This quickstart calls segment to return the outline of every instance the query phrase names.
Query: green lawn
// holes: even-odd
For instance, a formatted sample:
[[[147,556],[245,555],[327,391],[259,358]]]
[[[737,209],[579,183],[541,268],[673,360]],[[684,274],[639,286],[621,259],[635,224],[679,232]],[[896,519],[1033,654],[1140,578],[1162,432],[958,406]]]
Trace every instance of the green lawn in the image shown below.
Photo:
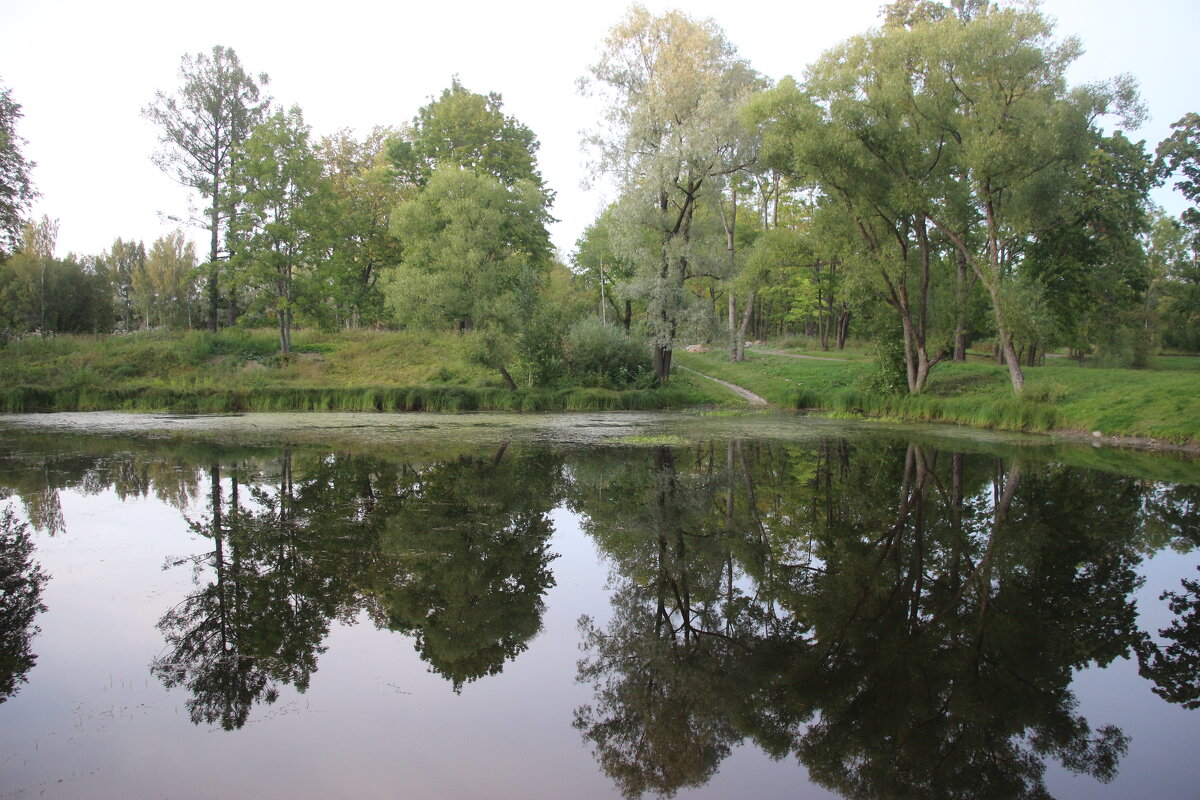
[[[919,396],[871,394],[863,389],[865,376],[873,368],[869,362],[857,361],[848,363],[794,358],[750,351],[744,364],[730,363],[724,353],[678,353],[679,364],[751,389],[777,406],[818,409],[839,414],[862,414],[909,421],[940,421],[1007,430],[1092,432],[1099,431],[1104,435],[1135,436],[1181,443],[1200,443],[1200,371],[1195,357],[1159,357],[1145,370],[1082,368],[1072,361],[1049,359],[1046,366],[1025,368],[1027,386],[1024,398],[1013,397],[1006,368],[982,361],[938,364],[932,373],[926,394]]]

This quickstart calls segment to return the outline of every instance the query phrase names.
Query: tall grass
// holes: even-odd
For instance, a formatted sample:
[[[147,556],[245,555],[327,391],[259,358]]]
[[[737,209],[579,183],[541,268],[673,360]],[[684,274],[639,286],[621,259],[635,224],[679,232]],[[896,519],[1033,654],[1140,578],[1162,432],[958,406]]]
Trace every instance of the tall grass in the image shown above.
[[[11,413],[114,410],[147,412],[222,413],[298,411],[421,412],[509,411],[514,412],[644,410],[681,407],[703,404],[707,398],[681,389],[658,389],[619,391],[596,389],[540,390],[516,390],[445,385],[358,388],[269,387],[220,389],[208,387],[184,389],[152,385],[112,387],[87,386],[43,387],[23,385],[5,388],[0,398],[0,410]]]

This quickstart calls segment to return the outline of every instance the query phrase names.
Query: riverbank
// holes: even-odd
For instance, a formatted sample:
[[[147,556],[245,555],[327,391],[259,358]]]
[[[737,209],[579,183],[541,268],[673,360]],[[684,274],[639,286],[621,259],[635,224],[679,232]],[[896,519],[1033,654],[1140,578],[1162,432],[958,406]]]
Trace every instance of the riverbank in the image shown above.
[[[860,353],[847,353],[847,360],[808,357],[791,350],[750,351],[745,362],[732,364],[723,352],[690,353],[678,348],[670,387],[619,391],[577,387],[508,390],[497,376],[467,358],[464,337],[414,332],[296,332],[292,357],[279,359],[274,331],[234,330],[211,334],[200,332],[141,332],[127,335],[24,337],[0,348],[0,410],[11,412],[86,411],[106,410],[193,413],[284,411],[398,412],[403,411],[587,411],[675,409],[701,407],[743,408],[758,402],[728,386],[739,387],[778,408],[818,412],[835,417],[862,417],[904,422],[944,422],[986,429],[1040,433],[1130,447],[1200,449],[1200,358],[1155,359],[1148,371],[1080,367],[1070,360],[1052,359],[1047,366],[1027,368],[1027,395],[1013,398],[1005,369],[981,360],[937,365],[925,394],[916,397],[875,393],[867,389],[874,365]]]
[[[1177,367],[1137,370],[1084,367],[1064,360],[1051,361],[1048,366],[1025,368],[1027,387],[1024,397],[1013,397],[1005,368],[980,361],[940,364],[933,370],[926,393],[918,396],[871,393],[866,388],[873,365],[867,362],[789,358],[785,353],[748,352],[746,362],[730,363],[723,351],[706,353],[680,353],[679,364],[744,387],[780,407],[823,412],[835,416],[861,416],[908,422],[944,422],[989,429],[1044,433],[1079,440],[1095,440],[1127,446],[1200,448],[1200,374],[1195,359],[1177,359],[1167,363]]]
[[[294,335],[294,352],[286,360],[278,357],[275,332],[233,329],[217,333],[150,331],[124,335],[25,337],[0,347],[0,410],[7,412],[91,411],[110,410],[154,412],[215,413],[282,411],[572,411],[651,410],[709,405],[738,405],[741,401],[700,376],[682,375],[667,388],[616,390],[582,387],[506,389],[499,376],[470,361],[464,337],[416,332],[361,331],[330,333],[299,331]]]

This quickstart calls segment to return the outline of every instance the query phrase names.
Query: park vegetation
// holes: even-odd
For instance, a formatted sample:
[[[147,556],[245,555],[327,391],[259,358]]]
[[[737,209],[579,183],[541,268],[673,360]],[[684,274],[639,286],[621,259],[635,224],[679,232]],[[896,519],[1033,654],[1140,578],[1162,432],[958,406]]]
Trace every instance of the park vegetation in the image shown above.
[[[148,244],[119,238],[102,254],[56,256],[56,222],[27,219],[35,192],[16,126],[22,111],[9,88],[0,89],[0,338],[6,350],[9,409],[85,406],[62,373],[37,375],[28,338],[70,333],[141,336],[147,349],[173,349],[180,364],[207,347],[213,356],[274,328],[272,352],[253,359],[274,377],[259,383],[316,391],[399,392],[398,386],[456,385],[473,397],[457,408],[566,407],[571,403],[497,399],[505,392],[542,397],[578,390],[612,393],[602,407],[661,406],[712,394],[674,367],[682,345],[700,343],[727,355],[706,360],[708,375],[747,358],[746,341],[798,339],[822,351],[871,352],[874,368],[856,368],[846,385],[858,401],[832,400],[815,385],[775,402],[912,416],[906,411],[991,364],[1006,376],[1008,405],[1061,402],[1078,379],[1028,380],[1051,356],[1094,371],[1151,368],[1160,353],[1200,352],[1200,115],[1187,114],[1155,149],[1122,133],[1146,117],[1133,76],[1071,86],[1066,71],[1083,50],[1076,38],[1060,36],[1034,3],[896,0],[883,8],[879,25],[834,46],[797,75],[773,79],[754,70],[714,21],[634,6],[610,30],[580,89],[603,100],[605,111],[586,135],[593,174],[612,180],[617,199],[587,227],[570,255],[554,251],[548,232],[555,194],[538,171],[536,134],[505,111],[500,93],[476,94],[456,78],[407,122],[316,136],[298,105],[284,106],[268,95],[269,77],[248,71],[228,47],[183,57],[176,90],[159,92],[142,111],[161,133],[155,164],[202,200],[188,226],[205,232],[202,253],[183,228]],[[433,364],[447,348],[455,354],[433,375],[357,375],[358,385],[314,372],[305,387],[287,377],[313,350],[352,352],[371,332],[407,342],[397,361]],[[230,391],[242,384],[201,358],[186,379],[171,369],[93,388],[91,405],[146,407],[141,391],[221,383]],[[1087,427],[1092,417],[1034,416],[1016,423],[958,415],[958,421],[1028,428]],[[1192,205],[1177,219],[1150,203],[1150,191],[1168,182]],[[1155,383],[1123,373],[1123,381],[1177,393],[1173,379]],[[222,400],[190,405],[223,409],[272,405]],[[360,400],[363,408],[411,408],[412,402]],[[294,407],[353,407],[327,398]]]

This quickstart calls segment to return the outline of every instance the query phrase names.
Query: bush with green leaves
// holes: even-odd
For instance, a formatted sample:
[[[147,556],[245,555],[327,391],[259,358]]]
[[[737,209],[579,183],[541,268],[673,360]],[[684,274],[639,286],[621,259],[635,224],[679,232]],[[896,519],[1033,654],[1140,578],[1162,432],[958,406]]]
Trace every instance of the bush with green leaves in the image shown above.
[[[880,331],[875,338],[874,368],[868,372],[864,373],[859,382],[865,391],[878,394],[898,394],[906,392],[908,388],[907,365],[906,361],[903,334],[896,325],[895,330],[888,328]]]
[[[574,324],[568,332],[564,342],[564,359],[568,381],[575,386],[616,389],[634,387],[647,388],[654,382],[650,351],[645,343],[627,334],[621,329],[590,316]]]

